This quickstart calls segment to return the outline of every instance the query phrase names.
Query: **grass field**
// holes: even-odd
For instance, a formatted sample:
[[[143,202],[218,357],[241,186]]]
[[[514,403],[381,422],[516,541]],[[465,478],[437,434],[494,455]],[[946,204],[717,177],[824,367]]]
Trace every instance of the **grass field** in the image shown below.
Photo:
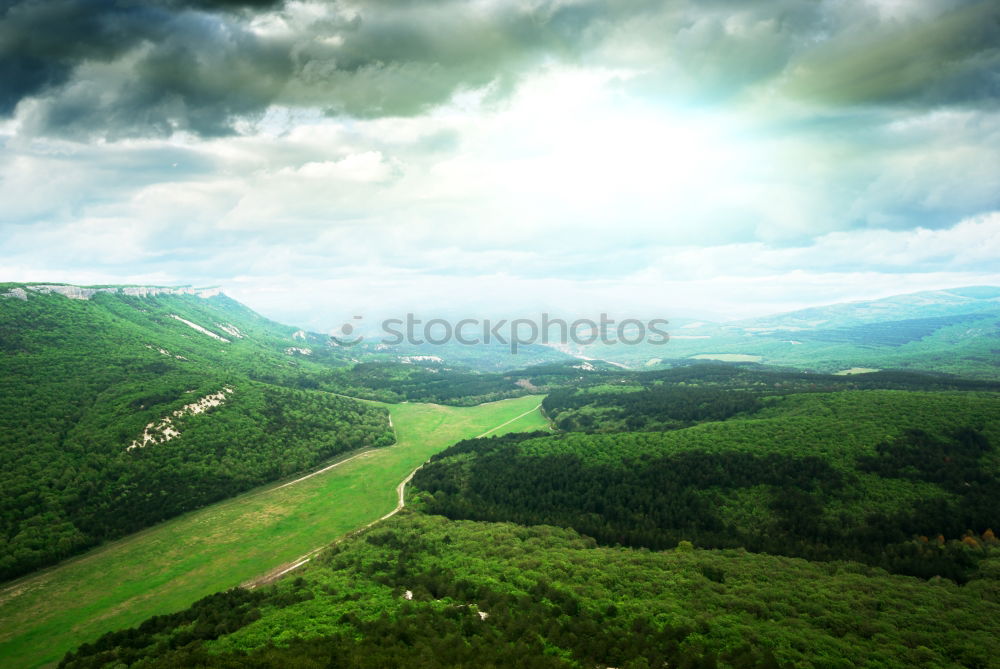
[[[500,436],[504,434],[515,432],[552,431],[549,421],[545,417],[540,410],[534,410],[519,416],[513,419],[509,422],[502,423],[478,436]],[[529,402],[525,409],[529,409],[534,405]],[[536,404],[540,402],[540,398],[535,397]]]
[[[182,609],[201,597],[254,579],[386,514],[395,507],[397,484],[432,454],[463,438],[549,428],[538,409],[541,397],[529,396],[466,408],[407,403],[388,406],[399,441],[394,446],[366,452],[334,468],[295,483],[274,484],[182,516],[7,585],[0,589],[0,667],[34,667],[55,663],[67,651],[108,631],[131,626],[149,617]]]

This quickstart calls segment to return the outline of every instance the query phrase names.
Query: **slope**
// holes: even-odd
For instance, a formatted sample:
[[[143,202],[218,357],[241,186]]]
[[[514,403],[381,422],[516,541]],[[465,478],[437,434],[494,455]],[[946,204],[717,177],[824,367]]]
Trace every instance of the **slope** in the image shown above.
[[[960,582],[974,577],[980,557],[977,537],[1000,526],[995,500],[1000,493],[1000,394],[891,391],[846,391],[779,397],[754,414],[667,432],[563,435],[528,439],[523,435],[457,444],[433,458],[413,479],[413,489],[424,491],[426,510],[453,518],[569,526],[606,543],[663,549],[687,538],[707,547],[732,547],[818,559],[851,559],[922,577],[945,576]]]
[[[997,581],[983,579],[961,588],[888,574],[854,563],[826,564],[739,551],[676,550],[654,552],[596,546],[593,540],[564,529],[456,521],[407,512],[327,552],[293,579],[282,581],[273,589],[219,593],[178,614],[145,621],[137,627],[107,635],[66,657],[61,666],[76,669],[140,662],[142,667],[356,667],[360,669],[394,666],[449,667],[805,667],[997,667],[992,641],[1000,631]]]
[[[378,518],[396,506],[396,485],[432,454],[459,440],[474,437],[535,409],[540,399],[527,397],[467,408],[408,403],[388,407],[399,439],[394,446],[361,451],[361,456],[288,486],[299,476],[195,511],[117,541],[110,542],[82,556],[8,584],[0,590],[0,666],[34,667],[55,661],[64,652],[107,631],[184,608],[202,596],[261,577],[280,565],[291,566],[318,548]]]
[[[266,320],[222,295],[201,296],[177,289],[107,287],[90,293],[66,286],[10,287],[0,305],[0,579],[7,579],[51,563],[99,543],[315,464],[345,451],[393,443],[386,410],[342,397],[289,387],[299,367],[280,348],[289,329]],[[252,380],[266,377],[277,385]]]

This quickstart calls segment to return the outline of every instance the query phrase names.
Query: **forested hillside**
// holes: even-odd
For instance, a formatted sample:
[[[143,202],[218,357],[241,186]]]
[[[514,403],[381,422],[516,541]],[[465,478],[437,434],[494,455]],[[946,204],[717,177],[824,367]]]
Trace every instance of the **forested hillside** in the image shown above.
[[[947,581],[930,583],[849,562],[820,563],[743,551],[694,549],[688,544],[662,552],[597,546],[593,540],[562,528],[454,521],[407,512],[332,549],[293,576],[260,591],[235,590],[210,597],[179,613],[150,619],[135,628],[109,634],[66,656],[60,666],[69,669],[122,666],[163,667],[332,667],[664,667],[997,667],[993,641],[1000,633],[1000,589],[994,573],[959,588]]]
[[[842,390],[887,389],[933,391],[950,390],[973,390],[1000,391],[1000,383],[965,379],[953,376],[899,371],[885,371],[855,375],[830,375],[767,367],[754,364],[726,364],[707,362],[689,363],[665,370],[629,373],[618,370],[595,370],[574,381],[556,376],[557,368],[550,366],[526,370],[532,383],[551,389],[542,406],[560,430],[609,432],[618,431],[649,431],[675,429],[703,422],[723,420],[738,415],[749,415],[760,409],[765,398],[796,393],[816,393]]]
[[[328,336],[305,331],[270,321],[220,292],[203,297],[184,289],[114,286],[94,289],[59,285],[32,288],[29,284],[0,283],[0,353],[6,357],[32,355],[54,373],[66,372],[59,365],[81,366],[85,383],[108,362],[120,367],[142,365],[154,375],[210,368],[269,384],[309,390],[325,390],[355,397],[391,402],[406,401],[435,402],[466,406],[529,393],[511,374],[478,372],[459,365],[398,354],[370,343],[344,347]]]
[[[604,543],[663,549],[688,539],[703,547],[731,547],[818,559],[851,559],[922,577],[939,575],[962,581],[974,576],[983,552],[983,537],[1000,525],[996,502],[1000,493],[1000,394],[851,391],[825,394],[800,394],[774,398],[753,415],[668,432],[607,434],[521,435],[463,442],[439,454],[413,478],[428,512],[455,518],[569,526]]]
[[[419,401],[468,406],[533,392],[514,376],[457,368],[440,362],[420,360],[418,364],[367,348],[339,347],[331,338],[275,323],[216,291],[136,286],[81,287],[58,284],[2,284],[0,289],[0,580],[11,578],[66,557],[95,544],[273,479],[311,467],[343,451],[392,443],[386,411],[338,395],[392,402]]]
[[[851,378],[760,369],[752,366],[700,364],[644,374],[556,365],[526,371],[530,382],[566,386],[545,400],[558,421],[572,418],[574,431],[507,435],[462,441],[433,457],[412,479],[409,510],[337,546],[272,587],[220,593],[174,615],[158,617],[87,644],[63,658],[64,667],[390,666],[822,667],[1000,667],[988,644],[1000,631],[1000,549],[996,501],[1000,494],[1000,396],[989,383],[911,374],[876,374]],[[580,417],[593,416],[591,431],[580,431]]]
[[[543,408],[560,433],[517,434],[461,441],[431,459],[411,481],[412,510],[344,542],[272,587],[219,593],[189,608],[104,637],[65,657],[63,666],[430,666],[795,667],[997,667],[988,643],[1000,632],[1000,549],[994,531],[1000,528],[1000,387],[995,381],[896,371],[840,376],[746,364],[687,362],[670,369],[635,372],[597,361],[551,363],[507,372],[479,373],[436,360],[402,363],[332,346],[321,337],[272,323],[223,296],[98,291],[84,299],[24,289],[0,300],[1,579],[16,576],[105,540],[311,466],[347,450],[393,442],[385,409],[344,396],[467,404],[546,391]]]
[[[0,579],[11,578],[66,557],[95,544],[311,466],[347,450],[393,443],[385,409],[325,393],[296,388],[300,367],[282,349],[294,329],[271,323],[222,295],[205,298],[188,294],[129,294],[99,291],[88,299],[72,299],[61,294],[21,288],[24,298],[7,296],[0,301]],[[264,376],[283,386],[251,380]]]
[[[324,371],[302,380],[299,385],[328,389],[354,396],[390,402],[409,401],[437,403],[459,406],[470,406],[530,394],[530,390],[517,383],[517,379],[511,374],[477,372],[438,362],[423,362],[419,365],[406,364],[384,361],[371,361],[357,363],[351,367]]]

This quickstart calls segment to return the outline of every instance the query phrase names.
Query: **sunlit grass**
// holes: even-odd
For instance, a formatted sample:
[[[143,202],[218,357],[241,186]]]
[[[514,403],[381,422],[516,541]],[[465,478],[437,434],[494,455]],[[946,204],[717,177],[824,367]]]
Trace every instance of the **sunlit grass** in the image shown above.
[[[134,625],[149,617],[182,609],[203,596],[256,578],[388,513],[396,506],[396,486],[407,474],[433,454],[459,440],[489,433],[546,429],[547,422],[536,409],[541,398],[528,396],[468,408],[406,403],[388,406],[398,438],[397,445],[369,452],[335,468],[289,486],[275,484],[196,511],[96,549],[80,557],[11,583],[0,590],[0,665],[28,668],[56,662],[65,652],[108,631]]]

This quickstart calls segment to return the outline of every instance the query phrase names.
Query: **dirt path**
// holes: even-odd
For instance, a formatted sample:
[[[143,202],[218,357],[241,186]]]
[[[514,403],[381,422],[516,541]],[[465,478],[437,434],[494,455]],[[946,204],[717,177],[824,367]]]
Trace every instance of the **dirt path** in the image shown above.
[[[352,456],[334,463],[315,471],[296,479],[273,488],[274,490],[293,485],[358,458],[370,455],[376,452],[377,449],[369,448]],[[391,415],[388,415],[388,425],[392,431],[394,439],[393,445],[398,442],[398,437],[392,419]],[[339,397],[343,397],[360,401],[370,401],[338,394],[334,393],[328,393]]]
[[[350,537],[354,536],[395,515],[405,507],[405,487],[413,478],[423,463],[407,475],[396,487],[397,495],[397,504],[395,508],[383,516],[344,536],[330,543],[316,548],[291,563],[282,564],[257,579],[244,583],[241,587],[251,589],[272,583],[288,573],[308,563],[314,556],[327,547],[335,545]],[[282,487],[293,484],[330,469],[358,457],[371,454],[370,450],[339,462],[283,485]],[[541,404],[533,408],[479,435],[474,438],[481,438],[539,409]]]
[[[339,461],[315,471],[289,482],[282,484],[270,490],[275,490],[290,486],[337,467],[358,458],[374,455],[376,449],[368,449],[353,456]]]
[[[480,438],[486,436],[495,431],[533,412],[538,410],[541,406],[541,403],[533,408],[489,430],[488,430],[474,438]]]
[[[356,535],[393,516],[405,507],[405,486],[410,482],[417,472],[423,465],[413,470],[396,488],[398,499],[396,507],[385,515],[334,541],[316,548],[291,563],[282,564],[257,579],[242,584],[243,588],[251,589],[272,583],[288,573],[306,564],[322,550],[339,543],[346,539]]]

